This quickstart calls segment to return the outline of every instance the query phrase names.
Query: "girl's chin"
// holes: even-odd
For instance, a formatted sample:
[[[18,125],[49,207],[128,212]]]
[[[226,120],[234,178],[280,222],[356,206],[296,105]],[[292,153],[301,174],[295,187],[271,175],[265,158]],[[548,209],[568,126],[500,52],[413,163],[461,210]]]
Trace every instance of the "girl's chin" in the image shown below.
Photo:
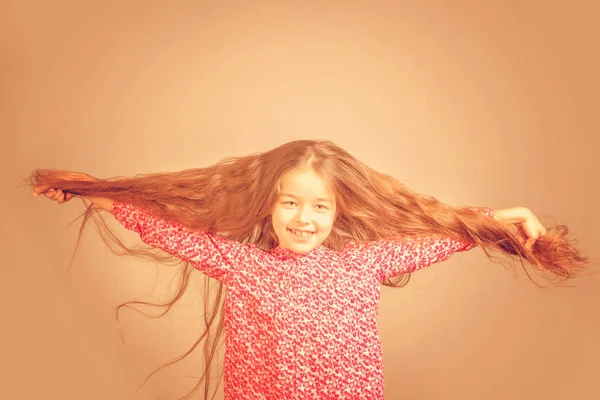
[[[308,249],[294,249],[293,252],[298,255],[309,255],[312,250],[312,248]]]
[[[313,242],[300,243],[288,241],[287,244],[286,248],[287,247],[296,253],[303,254],[309,253],[311,251],[316,247]]]

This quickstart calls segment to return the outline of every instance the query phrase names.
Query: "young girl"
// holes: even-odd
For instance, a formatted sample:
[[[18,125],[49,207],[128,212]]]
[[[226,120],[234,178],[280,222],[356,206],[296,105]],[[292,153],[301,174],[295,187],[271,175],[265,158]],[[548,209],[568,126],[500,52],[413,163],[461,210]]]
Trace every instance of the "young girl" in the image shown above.
[[[546,230],[530,210],[520,207],[492,211],[486,208],[454,208],[429,197],[413,193],[392,178],[371,169],[329,141],[300,140],[260,154],[224,160],[212,166],[172,173],[142,175],[127,179],[97,179],[88,175],[41,169],[32,174],[33,195],[43,194],[61,204],[77,195],[91,200],[86,217],[99,208],[110,212],[126,228],[137,232],[145,243],[185,262],[187,271],[194,267],[227,288],[223,319],[226,336],[224,393],[226,399],[383,399],[384,388],[382,355],[377,326],[380,285],[401,286],[413,271],[447,259],[454,253],[481,245],[489,258],[488,249],[515,256],[547,276],[562,280],[575,276],[587,262],[566,239],[567,227],[556,226]],[[217,342],[210,347],[207,340],[207,369],[193,392],[206,380]],[[187,283],[186,278],[173,302],[166,304],[167,311],[181,295]],[[208,313],[207,333],[217,314]],[[125,248],[113,235],[110,239]],[[208,398],[208,383],[204,392]]]

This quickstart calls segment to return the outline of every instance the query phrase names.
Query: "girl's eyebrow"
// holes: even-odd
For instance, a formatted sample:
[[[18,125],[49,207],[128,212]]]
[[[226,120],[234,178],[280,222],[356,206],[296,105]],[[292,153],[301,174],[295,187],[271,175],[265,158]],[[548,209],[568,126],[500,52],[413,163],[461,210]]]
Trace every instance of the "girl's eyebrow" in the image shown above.
[[[326,202],[333,203],[331,199],[327,198],[317,198],[316,200],[320,202]],[[298,197],[288,193],[282,193],[284,192],[280,193],[280,196],[285,196],[290,197],[295,199],[299,198]]]

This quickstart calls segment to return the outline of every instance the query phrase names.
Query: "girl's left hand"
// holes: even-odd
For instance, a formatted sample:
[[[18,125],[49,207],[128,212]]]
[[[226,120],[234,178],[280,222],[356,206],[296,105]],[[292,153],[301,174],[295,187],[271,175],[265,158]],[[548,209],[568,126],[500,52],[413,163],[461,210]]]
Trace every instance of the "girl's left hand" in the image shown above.
[[[515,207],[507,209],[494,210],[494,219],[507,224],[514,224],[517,230],[517,237],[520,243],[525,245],[527,249],[531,250],[534,244],[540,236],[544,236],[546,234],[546,230],[532,211],[525,207]]]

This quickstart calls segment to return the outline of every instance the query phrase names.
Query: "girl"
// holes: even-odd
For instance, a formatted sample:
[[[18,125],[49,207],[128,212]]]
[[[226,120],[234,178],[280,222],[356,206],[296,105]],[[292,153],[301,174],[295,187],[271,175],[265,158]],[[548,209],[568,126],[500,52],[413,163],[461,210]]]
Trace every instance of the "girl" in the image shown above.
[[[97,179],[87,175],[37,169],[30,178],[36,196],[42,193],[61,204],[77,195],[90,200],[83,224],[98,208],[108,211],[126,228],[137,232],[145,243],[183,261],[185,268],[182,286],[172,302],[165,304],[165,314],[185,290],[190,269],[198,269],[228,289],[223,311],[219,289],[214,310],[205,314],[207,334],[218,313],[218,337],[224,324],[226,335],[224,398],[228,399],[382,399],[384,391],[382,354],[377,327],[380,285],[403,286],[411,272],[449,258],[453,253],[481,246],[489,257],[488,249],[515,256],[549,278],[567,279],[576,275],[587,262],[565,238],[569,230],[563,225],[545,229],[530,209],[519,207],[493,211],[486,208],[454,208],[429,197],[413,193],[390,176],[374,171],[328,140],[302,140],[288,143],[264,153],[222,160],[213,166],[174,173],[151,174],[125,179]],[[206,380],[217,342],[207,339],[205,356],[208,367],[192,393]],[[113,234],[110,239],[132,254]],[[142,254],[167,261],[150,251]],[[205,384],[205,399],[210,388]]]

